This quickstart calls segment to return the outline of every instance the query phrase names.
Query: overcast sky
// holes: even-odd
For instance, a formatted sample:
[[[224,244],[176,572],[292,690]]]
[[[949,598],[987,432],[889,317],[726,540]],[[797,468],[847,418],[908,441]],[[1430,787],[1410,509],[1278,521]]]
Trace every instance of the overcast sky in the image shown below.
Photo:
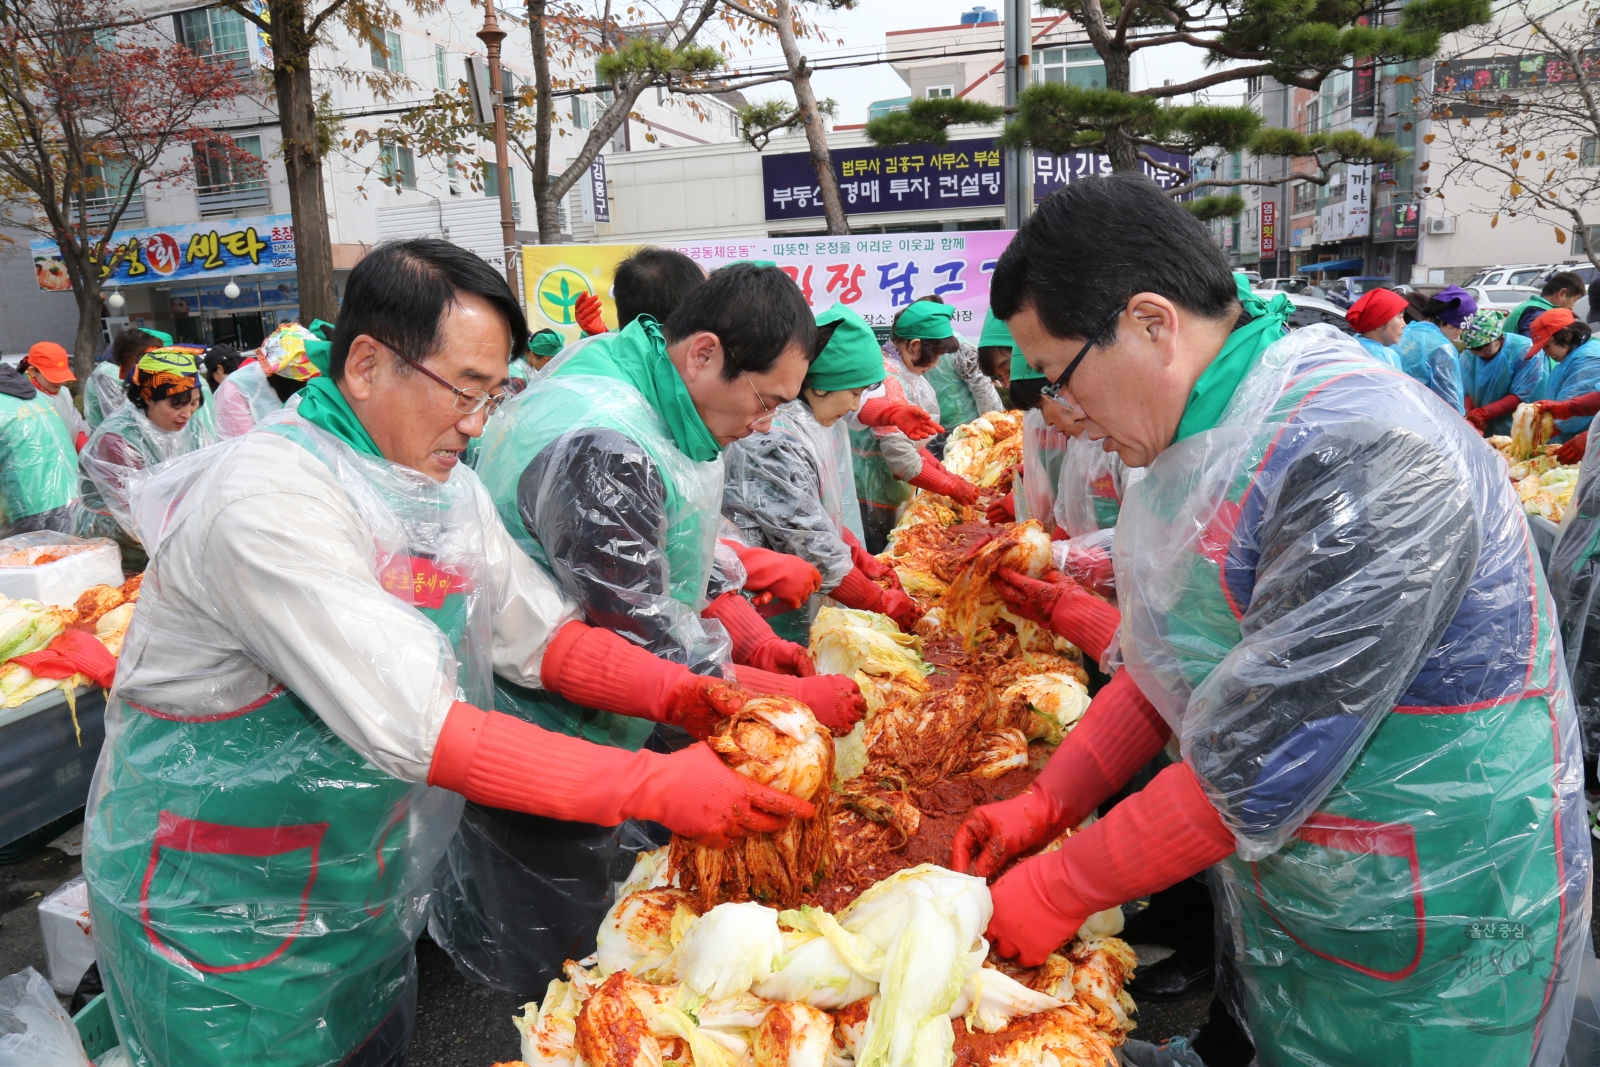
[[[975,6],[974,0],[921,0],[914,4],[901,0],[859,0],[856,9],[830,12],[818,5],[806,5],[829,36],[827,44],[811,39],[803,43],[815,66],[883,47],[886,31],[958,24],[961,14]],[[908,95],[909,89],[887,63],[847,69],[817,71],[812,82],[818,97],[832,97],[839,105],[838,123],[846,124],[865,123],[871,102]],[[1160,70],[1160,77],[1187,80],[1205,72],[1196,49],[1180,45],[1138,52],[1134,57],[1133,86],[1136,90],[1150,83],[1147,71]],[[772,38],[757,39],[754,47],[733,57],[734,64],[780,65],[782,55]],[[792,100],[787,84],[749,89],[746,94],[752,101],[781,96]],[[1213,103],[1233,102],[1213,93]],[[1000,11],[998,1],[982,5]],[[914,11],[918,18],[907,18]]]

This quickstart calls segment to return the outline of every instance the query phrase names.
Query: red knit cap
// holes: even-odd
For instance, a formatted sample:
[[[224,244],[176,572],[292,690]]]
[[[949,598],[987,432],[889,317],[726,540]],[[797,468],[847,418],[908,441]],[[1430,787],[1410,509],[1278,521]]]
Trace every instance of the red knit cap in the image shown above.
[[[1346,315],[1347,321],[1356,332],[1363,334],[1377,330],[1402,313],[1408,305],[1405,298],[1391,290],[1379,288],[1365,293],[1349,308]]]

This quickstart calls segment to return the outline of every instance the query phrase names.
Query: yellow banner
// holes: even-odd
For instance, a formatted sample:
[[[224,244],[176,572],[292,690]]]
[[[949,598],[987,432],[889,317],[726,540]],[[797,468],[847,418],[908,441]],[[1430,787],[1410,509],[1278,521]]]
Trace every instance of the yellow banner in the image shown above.
[[[574,307],[577,297],[586,291],[599,296],[606,322],[615,326],[618,312],[611,296],[613,268],[641,245],[606,245],[565,244],[524,246],[522,250],[522,273],[530,332],[548,328],[561,333],[570,343],[583,335],[576,323]]]

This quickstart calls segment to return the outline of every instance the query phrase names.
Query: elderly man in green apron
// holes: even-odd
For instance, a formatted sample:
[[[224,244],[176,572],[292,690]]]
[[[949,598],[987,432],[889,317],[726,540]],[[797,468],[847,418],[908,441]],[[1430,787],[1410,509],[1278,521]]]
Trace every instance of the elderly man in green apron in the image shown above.
[[[991,937],[999,952],[1036,964],[1089,916],[1211,867],[1239,984],[1234,1005],[1266,1067],[1447,1060],[1478,1065],[1558,1064],[1564,1055],[1590,923],[1590,862],[1583,819],[1577,726],[1543,575],[1500,460],[1416,384],[1372,362],[1349,339],[1320,325],[1283,336],[1289,305],[1238,287],[1201,226],[1142,175],[1117,175],[1075,183],[1044,202],[1003,255],[993,278],[992,304],[1057,394],[1085,411],[1090,439],[1110,440],[1128,464],[1148,468],[1123,503],[1115,548],[1123,666],[1026,795],[975,811],[957,837],[955,864],[986,874],[1077,824],[1172,738],[1183,758],[1057,851],[1024,861],[995,882]],[[1063,580],[1029,584],[1035,618],[1052,618],[1067,594]],[[1088,290],[1104,295],[1092,306],[1067,297]]]
[[[774,827],[807,808],[729,771],[704,744],[667,756],[597,746],[491,711],[491,670],[615,713],[642,714],[698,730],[741,700],[737,693],[577,621],[574,604],[515,547],[460,453],[503,393],[509,354],[526,336],[521,311],[501,277],[474,255],[440,240],[415,240],[375,247],[352,272],[327,375],[311,379],[299,404],[213,451],[168,465],[143,491],[142,530],[153,561],[121,656],[104,749],[91,791],[84,862],[100,964],[122,1043],[136,1067],[399,1064],[416,1005],[413,945],[426,912],[432,872],[458,821],[463,799],[551,817],[607,824],[646,817],[711,842]],[[600,672],[631,680],[627,698]]]
[[[576,600],[586,622],[702,676],[730,675],[747,691],[794,696],[808,704],[827,727],[846,733],[865,709],[856,683],[839,675],[816,675],[804,646],[778,636],[740,591],[741,578],[716,564],[726,446],[766,426],[776,409],[797,395],[813,354],[815,323],[796,285],[778,269],[742,263],[719,271],[690,293],[662,325],[648,315],[585,342],[509,404],[487,429],[477,470],[518,546]],[[469,805],[447,859],[443,888],[429,930],[468,977],[520,995],[538,996],[566,959],[587,954],[613,881],[605,857],[616,852],[603,826],[530,820],[486,805]],[[647,720],[605,713],[592,703],[557,698],[502,677],[497,681],[496,708],[551,729],[630,751],[645,745],[655,726]],[[624,692],[631,680],[615,673],[611,683]]]

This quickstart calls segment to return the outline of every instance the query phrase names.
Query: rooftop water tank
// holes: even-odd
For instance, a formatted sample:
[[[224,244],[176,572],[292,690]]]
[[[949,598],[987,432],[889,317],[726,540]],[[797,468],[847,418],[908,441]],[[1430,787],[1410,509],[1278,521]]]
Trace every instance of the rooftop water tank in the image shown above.
[[[980,6],[976,6],[969,11],[961,14],[960,25],[973,25],[999,22],[999,16],[997,11]]]

